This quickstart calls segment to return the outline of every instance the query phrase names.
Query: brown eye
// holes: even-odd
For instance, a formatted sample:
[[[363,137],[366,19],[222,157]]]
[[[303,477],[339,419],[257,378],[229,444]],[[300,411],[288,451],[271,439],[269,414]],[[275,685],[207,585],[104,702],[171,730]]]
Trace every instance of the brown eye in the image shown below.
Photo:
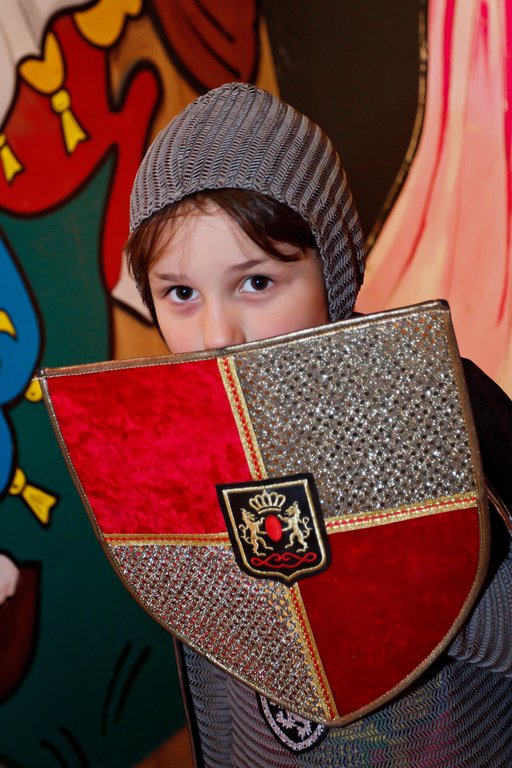
[[[178,303],[182,302],[186,302],[197,297],[197,291],[188,286],[181,285],[179,286],[174,286],[169,293],[172,300]]]
[[[243,290],[250,292],[257,292],[264,291],[272,283],[271,279],[265,276],[261,275],[254,275],[246,279],[243,285]]]

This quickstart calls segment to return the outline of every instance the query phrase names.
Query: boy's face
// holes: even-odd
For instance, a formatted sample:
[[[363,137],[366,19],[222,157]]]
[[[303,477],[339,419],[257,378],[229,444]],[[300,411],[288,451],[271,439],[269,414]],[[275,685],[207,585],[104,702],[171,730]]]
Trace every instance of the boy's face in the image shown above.
[[[211,212],[193,211],[174,221],[171,233],[163,231],[161,253],[149,269],[149,283],[160,328],[165,341],[173,353],[193,352],[263,339],[323,324],[329,321],[321,260],[313,249],[299,250],[295,247],[284,243],[277,245],[284,254],[297,254],[297,260],[288,262],[280,261],[264,252],[223,212],[212,206]]]

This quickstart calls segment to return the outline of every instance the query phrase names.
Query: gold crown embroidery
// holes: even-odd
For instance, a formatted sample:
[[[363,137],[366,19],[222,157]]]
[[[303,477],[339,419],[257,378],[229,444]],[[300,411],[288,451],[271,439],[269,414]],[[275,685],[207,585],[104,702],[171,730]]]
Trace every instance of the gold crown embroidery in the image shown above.
[[[309,475],[297,475],[277,479],[227,486],[218,486],[219,497],[238,564],[252,574],[269,578],[277,578],[289,583],[298,578],[303,578],[327,567],[329,559],[323,523],[320,515],[316,512],[314,500],[317,496],[313,478]]]

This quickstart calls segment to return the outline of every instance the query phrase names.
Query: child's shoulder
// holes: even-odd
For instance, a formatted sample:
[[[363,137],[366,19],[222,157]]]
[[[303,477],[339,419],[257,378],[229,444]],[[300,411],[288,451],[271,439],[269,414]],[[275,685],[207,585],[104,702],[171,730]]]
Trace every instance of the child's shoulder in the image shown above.
[[[488,480],[498,493],[510,512],[512,511],[512,401],[504,391],[472,361],[463,358],[462,361],[479,441],[484,471]]]

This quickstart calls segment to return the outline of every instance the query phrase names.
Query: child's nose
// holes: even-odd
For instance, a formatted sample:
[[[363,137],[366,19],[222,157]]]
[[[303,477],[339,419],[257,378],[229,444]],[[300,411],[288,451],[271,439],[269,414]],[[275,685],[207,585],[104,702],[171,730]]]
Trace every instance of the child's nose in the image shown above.
[[[203,343],[205,349],[215,349],[245,342],[243,330],[236,316],[232,316],[225,312],[214,312],[205,313],[203,328]]]

